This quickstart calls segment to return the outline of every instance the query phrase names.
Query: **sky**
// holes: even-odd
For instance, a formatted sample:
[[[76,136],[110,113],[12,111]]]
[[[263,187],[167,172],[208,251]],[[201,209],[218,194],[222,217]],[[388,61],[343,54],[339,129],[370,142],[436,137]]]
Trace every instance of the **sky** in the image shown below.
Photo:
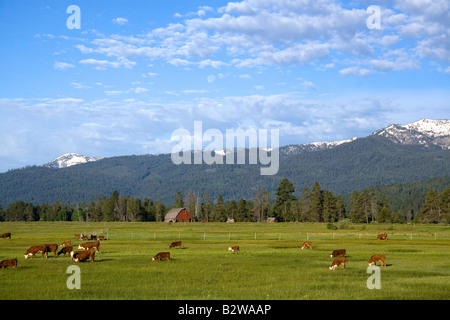
[[[65,153],[75,153],[96,157],[169,153],[176,143],[173,134],[179,128],[194,134],[194,122],[201,121],[203,130],[215,129],[225,134],[226,129],[261,130],[279,129],[279,146],[324,141],[336,141],[366,136],[391,124],[406,124],[422,119],[450,119],[450,0],[359,1],[299,0],[188,1],[184,0],[0,0],[0,172],[31,165],[42,165]]]

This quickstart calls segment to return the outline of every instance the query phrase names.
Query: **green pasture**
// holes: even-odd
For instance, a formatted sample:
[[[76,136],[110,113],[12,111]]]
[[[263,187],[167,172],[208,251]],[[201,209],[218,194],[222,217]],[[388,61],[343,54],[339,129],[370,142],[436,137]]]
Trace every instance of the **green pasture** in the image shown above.
[[[98,299],[207,300],[222,299],[241,300],[364,299],[393,299],[448,300],[450,296],[450,227],[439,225],[350,225],[345,229],[330,230],[326,224],[314,223],[156,223],[152,222],[142,223],[14,222],[0,222],[0,234],[11,231],[13,239],[0,239],[0,260],[18,258],[18,267],[0,270],[0,300],[26,299],[65,299]],[[82,242],[72,237],[76,233],[105,235],[108,240],[102,241],[94,263],[88,262],[79,263],[81,274],[81,289],[68,289],[66,282],[70,275],[66,269],[73,264],[69,256],[42,258],[24,259],[24,254],[29,246],[47,243],[59,243],[70,239],[75,246]],[[372,254],[385,254],[387,267],[380,267],[381,289],[367,289],[366,282],[371,275],[367,273],[367,262]],[[348,261],[347,269],[328,270],[332,260],[329,256],[332,250],[346,248]],[[171,261],[152,261],[152,257],[160,251],[171,251]],[[183,241],[183,249],[169,249],[170,242],[178,240]],[[313,250],[301,250],[300,245],[308,239],[313,245]],[[240,254],[233,254],[226,249],[233,245],[240,245]],[[375,240],[377,233],[388,233],[388,241]]]

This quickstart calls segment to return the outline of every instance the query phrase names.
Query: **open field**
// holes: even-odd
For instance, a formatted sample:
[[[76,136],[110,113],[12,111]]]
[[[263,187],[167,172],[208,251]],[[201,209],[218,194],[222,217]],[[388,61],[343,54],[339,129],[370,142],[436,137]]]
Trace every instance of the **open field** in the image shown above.
[[[18,268],[0,269],[0,299],[99,299],[210,300],[219,299],[246,300],[357,299],[402,299],[441,300],[450,299],[450,226],[408,225],[351,225],[346,229],[328,230],[325,224],[315,223],[230,223],[89,223],[67,222],[0,222],[0,233],[12,232],[12,239],[0,239],[0,260],[18,258]],[[105,235],[109,240],[102,241],[94,263],[86,262],[77,264],[81,271],[81,289],[68,289],[66,283],[69,276],[66,269],[73,264],[69,256],[42,258],[24,259],[24,254],[29,246],[47,243],[60,243],[70,239],[75,246],[82,242],[72,236],[77,233]],[[368,278],[367,263],[372,254],[385,254],[387,267],[381,267],[381,289],[368,290],[366,283]],[[333,249],[347,249],[348,264],[346,269],[328,270],[332,260],[329,256]],[[152,261],[152,257],[160,251],[171,251],[171,261]],[[183,241],[183,249],[169,249],[170,242],[178,240]],[[313,245],[313,250],[301,250],[300,245],[309,238]],[[239,245],[242,251],[238,254],[233,254],[226,249],[232,245]],[[388,241],[375,240],[377,233],[388,233]]]

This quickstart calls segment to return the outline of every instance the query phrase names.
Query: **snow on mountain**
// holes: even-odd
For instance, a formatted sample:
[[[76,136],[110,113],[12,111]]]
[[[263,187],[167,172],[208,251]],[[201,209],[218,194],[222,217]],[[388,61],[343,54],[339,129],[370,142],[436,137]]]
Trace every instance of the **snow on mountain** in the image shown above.
[[[439,120],[421,119],[421,120],[405,125],[394,124],[380,130],[374,132],[372,135],[377,135],[385,137],[396,143],[403,144],[419,144],[427,146],[433,145],[438,146],[444,149],[450,149],[450,120]]]
[[[437,120],[423,119],[406,125],[394,124],[374,132],[372,135],[377,135],[385,137],[396,143],[403,144],[419,144],[427,146],[433,145],[438,146],[444,149],[450,149],[450,120]],[[289,145],[280,147],[279,151],[280,157],[284,158],[304,152],[308,152],[334,148],[340,145],[354,141],[359,138],[355,138],[350,139],[330,142],[314,142],[306,144]],[[74,153],[67,153],[44,165],[51,168],[63,168],[98,160],[104,158],[84,156]],[[224,149],[222,150],[217,150],[216,153],[224,156],[229,153],[236,151],[233,149]]]
[[[45,166],[51,168],[64,168],[80,164],[99,160],[104,158],[97,157],[93,157],[85,156],[75,153],[67,153],[59,157],[44,165]]]
[[[314,142],[306,144],[291,145],[285,146],[280,148],[280,157],[286,157],[304,152],[319,151],[319,150],[330,149],[338,146],[342,144],[351,142],[357,139],[355,136],[354,138],[346,140],[335,141],[331,142]]]

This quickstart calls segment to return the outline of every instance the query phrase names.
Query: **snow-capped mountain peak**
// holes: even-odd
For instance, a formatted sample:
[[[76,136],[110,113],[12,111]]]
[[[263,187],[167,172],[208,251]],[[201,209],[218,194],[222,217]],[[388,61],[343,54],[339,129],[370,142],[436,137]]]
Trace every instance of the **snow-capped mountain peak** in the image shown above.
[[[80,164],[99,160],[104,158],[97,157],[93,157],[85,156],[75,153],[67,153],[59,157],[44,165],[45,166],[51,168],[64,168]]]
[[[450,120],[439,120],[421,119],[421,120],[405,125],[394,124],[373,133],[373,135],[377,135],[385,137],[396,143],[405,144],[411,144],[434,145],[446,149],[450,149]]]

